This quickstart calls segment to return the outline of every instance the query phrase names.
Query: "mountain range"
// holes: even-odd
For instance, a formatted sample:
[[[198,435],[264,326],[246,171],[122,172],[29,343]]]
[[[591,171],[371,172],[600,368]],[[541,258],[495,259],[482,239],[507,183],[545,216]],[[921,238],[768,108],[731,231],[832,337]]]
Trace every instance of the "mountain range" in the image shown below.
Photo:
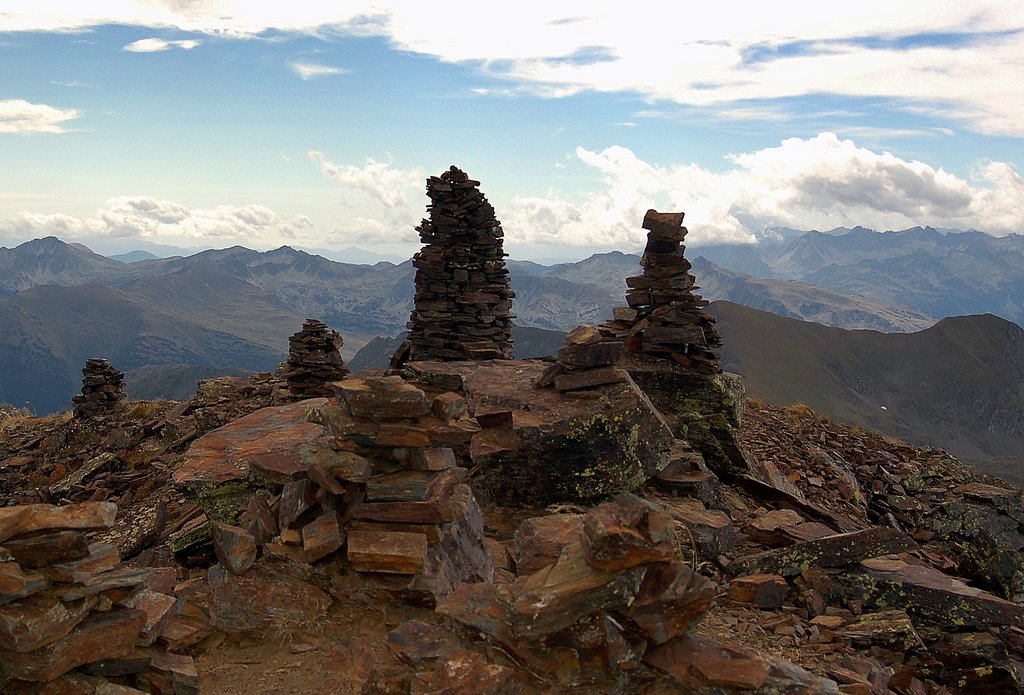
[[[84,246],[50,237],[0,249],[0,318],[8,330],[0,338],[0,400],[44,412],[65,409],[80,383],[80,368],[87,357],[104,356],[129,373],[129,384],[158,384],[138,396],[178,394],[195,384],[172,382],[228,369],[273,370],[287,352],[287,338],[308,317],[320,318],[343,334],[346,360],[376,336],[395,336],[403,330],[412,307],[414,269],[411,262],[362,265],[335,262],[287,246],[261,253],[240,246],[200,252],[187,257],[145,258],[143,253],[119,261],[96,254]],[[730,300],[784,316],[844,328],[868,328],[889,332],[917,332],[961,306],[1019,321],[1024,289],[1022,237],[993,238],[979,233],[945,233],[921,228],[881,234],[858,228],[841,234],[780,234],[753,247],[701,247],[693,269],[705,298]],[[611,316],[611,307],[623,304],[624,278],[638,273],[639,257],[613,251],[576,262],[548,266],[509,260],[517,323],[522,327],[564,332],[581,323],[597,323]],[[148,367],[145,378],[131,379],[131,370]],[[883,273],[874,266],[906,268]]]

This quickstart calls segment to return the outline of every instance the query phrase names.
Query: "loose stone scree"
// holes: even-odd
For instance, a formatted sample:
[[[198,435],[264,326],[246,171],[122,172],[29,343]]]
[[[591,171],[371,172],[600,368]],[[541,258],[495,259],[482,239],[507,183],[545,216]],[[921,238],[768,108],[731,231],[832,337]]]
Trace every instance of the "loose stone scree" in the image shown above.
[[[511,329],[513,292],[510,287],[502,244],[503,232],[494,210],[478,188],[479,184],[453,165],[439,177],[430,177],[427,181],[429,220],[425,219],[417,229],[424,246],[414,257],[413,264],[416,268],[414,309],[408,324],[409,337],[392,358],[392,367],[398,368],[407,361],[509,359],[514,355]]]

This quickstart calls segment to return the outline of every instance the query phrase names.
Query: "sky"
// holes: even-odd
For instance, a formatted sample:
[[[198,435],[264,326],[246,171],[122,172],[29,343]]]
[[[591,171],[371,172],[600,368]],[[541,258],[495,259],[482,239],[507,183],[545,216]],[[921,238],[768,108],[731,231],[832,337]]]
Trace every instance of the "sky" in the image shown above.
[[[647,208],[685,211],[689,245],[756,242],[778,228],[827,230],[858,225],[887,231],[919,225],[1024,234],[1024,2],[982,0],[831,3],[797,1],[692,3],[576,1],[491,3],[156,0],[0,0],[0,246],[52,235],[107,253],[135,249],[293,246],[342,259],[350,246],[406,258],[419,247],[415,226],[426,214],[425,179],[455,164],[480,182],[505,231],[507,253],[522,260],[571,260],[609,249],[636,253],[646,236],[639,225]]]

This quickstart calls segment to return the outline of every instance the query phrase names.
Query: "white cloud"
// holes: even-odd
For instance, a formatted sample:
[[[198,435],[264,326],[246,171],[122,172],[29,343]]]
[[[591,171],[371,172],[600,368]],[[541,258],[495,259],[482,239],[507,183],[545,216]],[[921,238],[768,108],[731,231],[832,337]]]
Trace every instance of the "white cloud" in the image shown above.
[[[107,23],[166,28],[226,36],[251,37],[269,29],[327,36],[337,33],[384,36],[398,49],[433,56],[443,61],[471,63],[514,83],[508,94],[527,88],[552,99],[585,90],[638,93],[651,101],[703,106],[737,105],[735,116],[764,110],[744,102],[817,94],[886,98],[907,107],[925,108],[944,118],[963,120],[973,129],[1002,134],[1024,135],[1024,53],[1020,49],[1024,27],[1024,3],[1002,0],[938,0],[908,4],[877,0],[829,5],[826,12],[817,0],[781,0],[771,3],[710,3],[695,10],[690,4],[641,1],[617,4],[572,0],[556,3],[426,3],[419,1],[325,3],[317,2],[267,3],[244,0],[98,0],[88,3],[67,3],[60,0],[12,0],[0,18],[0,31],[39,30],[74,30]]]
[[[345,164],[334,164],[322,152],[310,151],[307,156],[318,163],[323,174],[341,183],[347,188],[360,191],[379,201],[389,208],[403,207],[408,204],[407,195],[413,191],[422,192],[426,176],[422,169],[399,169],[391,167],[392,161],[383,162],[367,157],[363,167]]]
[[[223,205],[208,209],[200,208],[192,209],[175,202],[143,196],[110,198],[92,217],[81,218],[60,213],[42,214],[23,212],[12,220],[0,221],[0,237],[16,240],[51,235],[70,240],[103,238],[135,239],[174,244],[191,244],[198,241],[221,245],[245,243],[261,246],[273,246],[300,238],[311,244],[316,241],[310,234],[314,224],[303,215],[282,215],[262,205],[233,206]]]
[[[0,133],[28,134],[37,133],[62,133],[67,132],[64,124],[79,117],[81,113],[75,109],[64,109],[43,104],[37,104],[19,99],[0,100]]]
[[[510,242],[640,248],[645,234],[638,224],[648,208],[686,211],[691,244],[752,242],[763,226],[785,226],[803,229],[861,225],[881,230],[900,229],[920,224],[946,227],[977,228],[998,235],[1024,230],[1024,180],[1010,163],[983,162],[971,183],[920,161],[906,161],[887,152],[877,153],[826,132],[810,139],[786,139],[779,146],[731,156],[732,169],[718,174],[693,164],[659,166],[643,161],[627,148],[614,145],[599,152],[577,147],[576,159],[601,177],[603,189],[576,201],[553,193],[545,197],[514,198],[498,213]]]
[[[307,62],[292,62],[288,64],[294,72],[302,79],[307,81],[318,77],[343,74],[348,73],[348,69],[344,68],[328,66]]]
[[[123,50],[130,52],[143,53],[161,52],[173,48],[179,48],[185,50],[190,50],[195,48],[202,43],[198,40],[166,40],[158,38],[147,38],[138,40],[123,47]]]

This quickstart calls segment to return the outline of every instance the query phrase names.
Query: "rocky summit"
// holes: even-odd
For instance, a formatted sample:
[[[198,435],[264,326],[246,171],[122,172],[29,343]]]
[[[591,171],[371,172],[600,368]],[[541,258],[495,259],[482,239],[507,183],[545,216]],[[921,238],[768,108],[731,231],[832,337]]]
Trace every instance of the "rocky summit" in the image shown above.
[[[407,353],[394,370],[343,373],[331,357],[338,343],[321,323],[295,335],[293,371],[204,381],[188,402],[125,402],[99,416],[0,414],[0,689],[5,693],[623,693],[927,695],[1024,692],[1024,493],[1006,482],[975,472],[938,448],[920,448],[824,418],[805,407],[775,408],[746,398],[737,376],[721,372],[715,355],[720,339],[693,288],[682,253],[682,214],[649,212],[646,272],[630,285],[630,312],[603,326],[579,326],[549,359],[512,360],[495,343],[474,357]],[[439,345],[458,345],[462,323],[435,318],[429,329]],[[431,181],[438,195],[475,190],[476,183],[451,174]]]

